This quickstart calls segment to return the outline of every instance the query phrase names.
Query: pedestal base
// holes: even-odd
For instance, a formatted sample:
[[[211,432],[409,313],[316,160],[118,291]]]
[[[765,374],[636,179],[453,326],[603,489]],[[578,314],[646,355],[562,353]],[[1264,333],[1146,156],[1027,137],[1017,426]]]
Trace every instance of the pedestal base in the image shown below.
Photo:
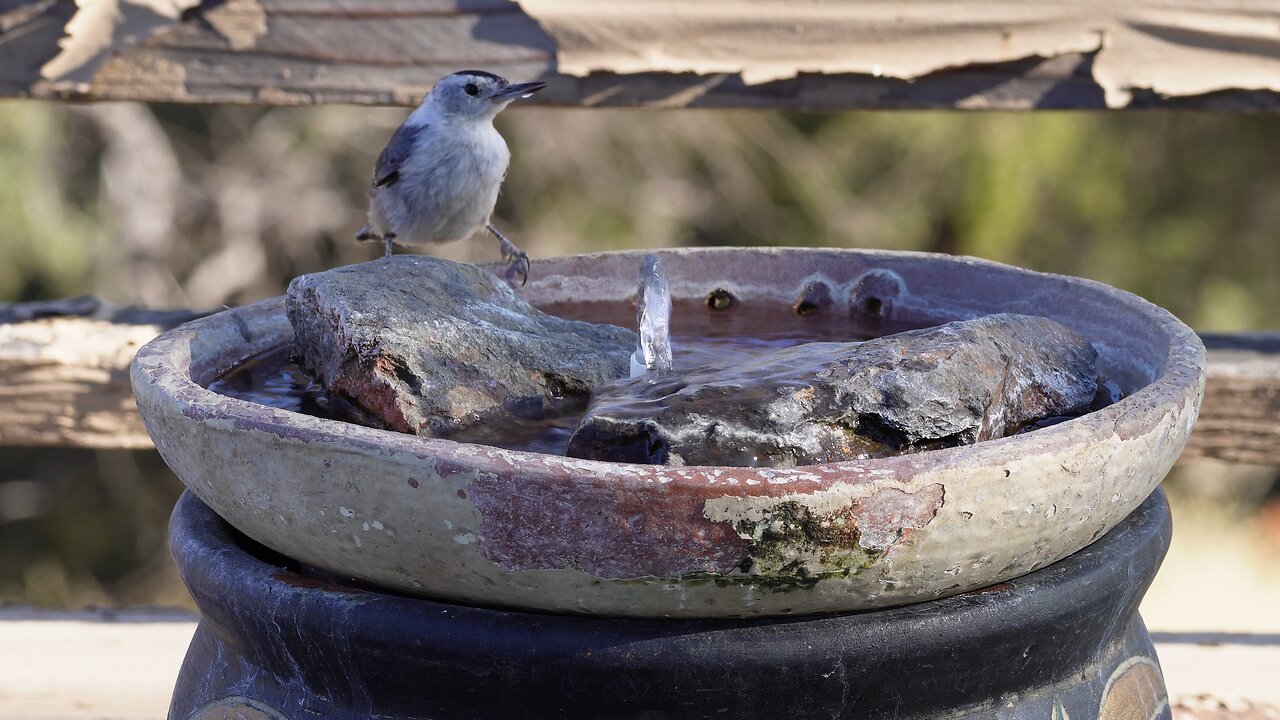
[[[351,719],[456,720],[559,718],[651,720],[825,718],[1011,718],[1141,720],[1170,717],[1165,689],[1151,642],[1136,609],[1167,550],[1171,525],[1166,499],[1158,490],[1116,528],[1089,547],[1053,565],[1001,585],[945,599],[873,612],[831,616],[738,620],[668,621],[545,615],[431,602],[321,581],[290,569],[290,563],[244,538],[188,492],[174,509],[169,542],[180,571],[203,615],[180,674],[169,715],[171,720]]]

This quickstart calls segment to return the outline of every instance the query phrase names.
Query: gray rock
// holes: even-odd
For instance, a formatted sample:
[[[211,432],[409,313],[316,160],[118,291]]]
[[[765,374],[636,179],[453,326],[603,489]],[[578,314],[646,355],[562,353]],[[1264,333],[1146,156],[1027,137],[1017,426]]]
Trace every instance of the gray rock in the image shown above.
[[[626,377],[636,335],[619,327],[563,320],[535,310],[497,278],[480,268],[425,256],[398,255],[392,258],[295,278],[288,290],[287,311],[304,365],[318,377],[329,393],[347,399],[386,428],[441,437],[476,423],[559,413],[567,406],[584,406],[592,388],[606,381]]]
[[[1041,317],[1001,314],[878,338],[862,343],[814,343],[768,352],[733,368],[708,368],[639,377],[601,386],[570,442],[568,454],[574,457],[653,464],[785,467],[871,457],[967,444],[1008,434],[1040,418],[1087,413],[1097,390],[1096,351],[1083,337],[1055,322]]]

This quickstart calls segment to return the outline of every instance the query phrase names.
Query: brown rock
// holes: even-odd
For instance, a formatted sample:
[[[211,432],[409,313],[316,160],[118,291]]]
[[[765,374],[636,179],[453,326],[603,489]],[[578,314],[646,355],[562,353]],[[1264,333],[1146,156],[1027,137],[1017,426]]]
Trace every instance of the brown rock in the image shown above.
[[[514,416],[538,417],[574,404],[585,404],[593,386],[628,375],[630,353],[636,342],[634,334],[619,327],[563,320],[533,309],[498,278],[476,267],[425,256],[400,255],[392,258],[295,278],[288,290],[287,309],[303,364],[319,378],[329,393],[348,400],[390,429],[439,437],[479,422],[501,422]]]

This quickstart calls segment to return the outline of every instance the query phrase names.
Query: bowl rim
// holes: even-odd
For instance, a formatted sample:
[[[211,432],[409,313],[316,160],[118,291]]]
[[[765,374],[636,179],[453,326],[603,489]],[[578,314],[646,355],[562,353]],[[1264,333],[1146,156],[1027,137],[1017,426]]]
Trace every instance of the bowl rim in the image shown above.
[[[979,266],[1066,282],[1132,308],[1155,324],[1169,344],[1165,361],[1149,383],[1107,407],[1040,430],[967,445],[895,456],[791,467],[661,466],[580,459],[421,436],[316,417],[219,394],[193,380],[191,347],[198,334],[233,322],[241,333],[283,312],[284,295],[212,314],[166,331],[138,350],[131,371],[136,394],[156,393],[190,419],[230,421],[238,428],[256,430],[299,441],[326,441],[326,447],[345,446],[353,451],[412,455],[423,461],[450,463],[479,471],[507,472],[516,465],[526,478],[541,472],[600,480],[739,486],[737,491],[752,494],[751,488],[801,483],[868,482],[890,475],[905,480],[926,468],[999,462],[1067,444],[1079,444],[1108,428],[1127,437],[1144,434],[1172,405],[1199,400],[1204,380],[1205,349],[1198,336],[1173,314],[1136,295],[1093,280],[1031,270],[977,258],[924,252],[801,247],[718,247],[657,250],[661,254],[679,256],[752,253],[767,255],[800,253],[860,255],[867,258],[914,259]],[[628,250],[552,257],[535,261],[534,266],[611,257],[643,256],[648,250]],[[246,354],[242,362],[262,350]]]

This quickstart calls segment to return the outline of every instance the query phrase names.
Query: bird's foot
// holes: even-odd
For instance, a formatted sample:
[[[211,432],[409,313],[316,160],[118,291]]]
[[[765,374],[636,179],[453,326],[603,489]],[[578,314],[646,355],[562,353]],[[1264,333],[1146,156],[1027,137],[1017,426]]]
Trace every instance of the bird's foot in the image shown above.
[[[370,225],[365,225],[356,233],[355,240],[363,242],[371,242],[380,241],[385,243],[385,251],[384,258],[389,258],[393,256],[394,241],[397,236],[393,233],[388,232],[382,236],[373,231]]]
[[[516,286],[523,286],[527,281],[530,269],[530,256],[516,246],[491,225],[486,228],[499,240],[501,257],[509,263],[504,275],[509,284]],[[516,280],[517,276],[519,280],[517,284]]]
[[[510,254],[504,248],[503,259],[509,262],[505,275],[507,281],[514,286],[522,286],[527,283],[530,267],[530,256],[512,245]],[[517,284],[516,280],[517,276],[519,280]]]

